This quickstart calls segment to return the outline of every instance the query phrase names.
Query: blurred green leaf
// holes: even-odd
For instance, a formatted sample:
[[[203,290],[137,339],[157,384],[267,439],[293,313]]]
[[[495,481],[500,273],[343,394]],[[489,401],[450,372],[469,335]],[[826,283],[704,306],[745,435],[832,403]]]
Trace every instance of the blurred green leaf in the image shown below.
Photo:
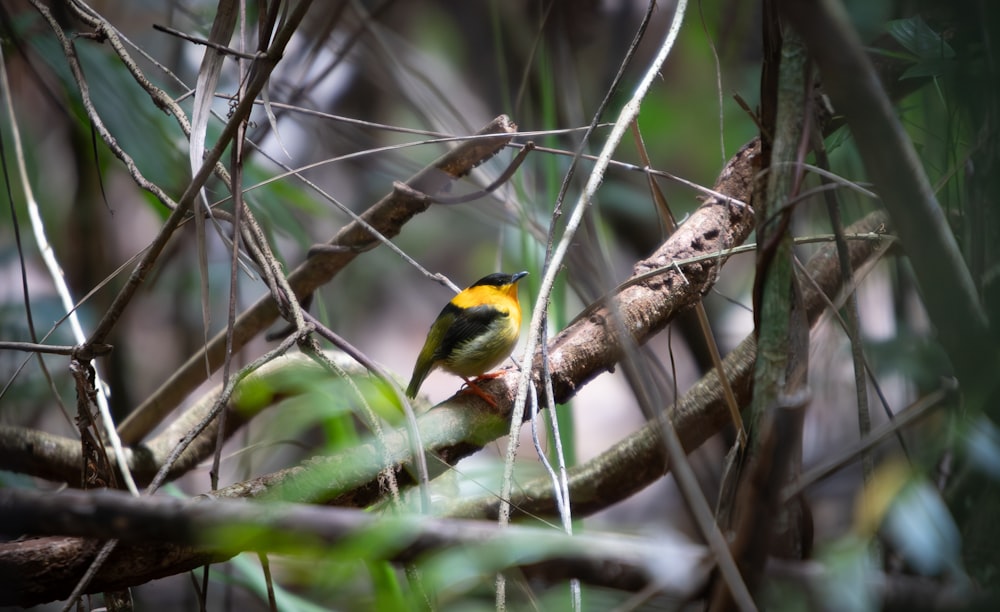
[[[186,141],[177,123],[151,103],[148,95],[138,85],[117,58],[109,53],[107,49],[84,39],[76,39],[75,48],[88,83],[91,100],[102,121],[122,149],[132,157],[138,168],[148,180],[169,191],[187,180],[185,157]],[[89,134],[91,129],[90,121],[85,112],[77,83],[73,78],[62,49],[52,36],[27,36],[28,41],[38,55],[59,78],[70,110],[76,118],[82,131]],[[98,149],[102,156],[110,154],[107,148],[99,142]],[[164,215],[167,211],[158,205],[157,209]]]
[[[877,569],[878,564],[871,554],[871,548],[867,539],[851,535],[833,543],[821,551],[818,557],[828,571],[820,588],[820,596],[827,609],[848,612],[864,612],[878,609],[876,594],[873,590],[868,579]]]
[[[250,554],[242,554],[231,559],[230,563],[236,570],[234,574],[229,574],[222,572],[211,572],[212,580],[220,582],[231,582],[242,586],[252,592],[263,602],[268,602],[267,586],[262,569],[259,564],[254,562]],[[317,605],[300,596],[285,589],[278,580],[272,580],[272,587],[274,591],[277,608],[283,612],[324,612],[328,607]]]
[[[905,71],[901,76],[900,79],[934,77],[939,76],[946,73],[948,69],[955,64],[950,60],[939,58],[930,58],[918,62]]]
[[[914,64],[901,75],[900,79],[931,77],[942,75],[954,64],[955,52],[939,33],[930,28],[919,15],[910,18],[891,21],[886,24],[886,31],[908,51]]]
[[[972,463],[995,480],[1000,481],[1000,431],[988,418],[981,416],[970,425],[964,435],[965,450]]]
[[[890,506],[882,526],[882,532],[895,548],[918,573],[931,576],[946,573],[961,572],[961,536],[947,507],[935,488],[924,478],[915,478],[902,489]]]
[[[941,36],[938,32],[929,27],[919,15],[909,18],[891,21],[886,24],[886,31],[898,42],[918,59],[949,58],[955,58],[955,52]]]
[[[407,604],[396,570],[391,563],[383,561],[375,561],[367,564],[369,573],[372,580],[375,603],[374,608],[379,611],[390,612],[396,610],[401,610],[411,608]]]

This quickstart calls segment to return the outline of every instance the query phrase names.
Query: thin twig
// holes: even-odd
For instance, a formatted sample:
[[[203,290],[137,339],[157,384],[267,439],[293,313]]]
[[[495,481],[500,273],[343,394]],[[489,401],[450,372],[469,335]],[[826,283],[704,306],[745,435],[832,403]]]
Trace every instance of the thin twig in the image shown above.
[[[106,355],[112,351],[112,346],[106,344],[88,346],[88,352],[82,352],[81,347],[76,346],[51,345],[29,342],[5,341],[0,341],[0,350],[13,350],[45,354],[63,355],[68,356],[74,355],[81,359],[90,360],[97,357]]]
[[[420,486],[423,512],[429,514],[431,510],[431,504],[428,486],[429,480],[429,475],[416,416],[411,405],[400,387],[384,369],[344,339],[332,331],[309,313],[303,313],[308,322],[316,328],[316,332],[329,341],[380,379],[393,394],[404,411],[413,459],[416,463]]]
[[[523,162],[527,156],[535,147],[534,143],[529,141],[524,145],[504,171],[491,183],[482,189],[471,193],[459,196],[445,196],[440,194],[433,196],[426,194],[417,194],[426,198],[435,203],[449,205],[466,203],[474,201],[490,194],[510,179]]]
[[[172,466],[194,440],[199,436],[227,405],[239,382],[258,368],[284,353],[300,339],[298,333],[289,337],[276,348],[262,356],[241,370],[220,393],[208,414],[178,442],[157,473],[143,493],[144,496],[151,496],[164,482]],[[100,554],[94,559],[74,590],[74,596],[67,600],[64,612],[72,606],[80,595],[88,586],[90,581],[113,550],[117,544],[117,540],[109,540],[103,546]],[[307,328],[303,333],[311,331]]]
[[[79,318],[74,308],[74,301],[63,270],[47,237],[45,226],[28,175],[20,133],[14,112],[5,66],[0,72],[14,141],[14,146],[19,175],[34,236],[47,270],[63,306],[69,315],[70,328],[76,341],[84,347],[81,353],[90,352],[86,347],[86,336]],[[133,495],[138,495],[138,491],[124,455],[121,440],[117,433],[107,400],[108,396],[106,386],[96,367],[92,366],[94,370],[93,386],[96,392],[96,400],[105,434],[112,447],[115,461],[127,487]],[[52,20],[50,23],[64,42],[64,50],[73,66],[75,54],[62,32]],[[36,5],[39,11],[51,18],[45,7]],[[81,92],[85,91],[85,85],[80,74]],[[0,64],[4,59],[0,54]]]
[[[227,46],[209,40],[194,36],[164,25],[153,23],[153,29],[188,41],[192,43],[209,47],[222,54],[240,59],[251,60],[255,60],[261,58],[261,53],[249,53],[237,50]]]
[[[724,375],[721,365],[722,360],[715,337],[713,333],[703,301],[699,301],[695,306],[695,310],[699,325],[705,345],[708,349],[713,367]],[[668,234],[673,233],[677,226],[676,219],[670,208],[665,196],[651,173],[647,175],[647,183],[661,220],[666,227]],[[745,447],[747,439],[739,407],[735,401],[735,397],[728,379],[723,375],[720,379],[732,421],[737,433],[736,448],[741,449]],[[631,125],[640,159],[647,167],[652,166],[638,124],[638,120],[634,120]]]
[[[217,334],[203,350],[190,358],[119,426],[119,433],[126,442],[136,442],[144,436],[189,393],[205,379],[203,363],[206,352],[213,367],[218,367],[224,358],[225,334]],[[406,182],[424,192],[434,192],[495,154],[509,139],[516,126],[505,116],[500,116],[481,131],[482,136],[468,140]],[[366,228],[355,222],[344,227],[328,244],[335,247],[345,247],[342,251],[309,258],[287,277],[289,286],[298,295],[307,295],[329,280],[360,254],[381,244]],[[404,223],[426,208],[427,204],[408,199],[393,192],[371,207],[361,217],[369,226],[373,226],[384,236],[390,238],[400,232]],[[236,318],[233,350],[239,350],[257,333],[271,324],[279,314],[279,308],[272,296],[264,296]]]
[[[930,411],[954,396],[958,387],[953,379],[947,379],[940,388],[921,398],[894,415],[894,419],[873,429],[863,438],[852,444],[844,451],[824,461],[803,474],[793,483],[787,486],[782,492],[782,499],[786,501],[793,498],[809,487],[835,473],[859,458],[872,451],[887,438],[891,436],[898,436],[901,431],[925,416],[929,415]]]

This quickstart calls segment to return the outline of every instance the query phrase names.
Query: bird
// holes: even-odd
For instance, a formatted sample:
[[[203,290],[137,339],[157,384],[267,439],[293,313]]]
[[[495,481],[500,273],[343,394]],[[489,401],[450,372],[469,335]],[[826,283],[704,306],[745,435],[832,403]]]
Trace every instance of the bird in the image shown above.
[[[496,377],[485,374],[509,356],[519,337],[521,321],[521,310],[518,298],[517,282],[528,274],[527,270],[512,274],[494,273],[482,278],[457,294],[446,304],[430,327],[424,345],[417,358],[406,393],[409,398],[415,398],[423,382],[432,370],[440,368],[465,380],[467,391],[474,393],[495,408],[497,402],[478,387],[472,379],[481,380]]]

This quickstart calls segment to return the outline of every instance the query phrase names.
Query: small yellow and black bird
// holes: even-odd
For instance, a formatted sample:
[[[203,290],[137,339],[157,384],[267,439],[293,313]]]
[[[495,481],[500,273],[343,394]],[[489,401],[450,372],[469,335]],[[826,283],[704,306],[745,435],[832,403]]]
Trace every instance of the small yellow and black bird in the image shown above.
[[[408,397],[414,398],[429,373],[437,366],[464,379],[469,390],[495,407],[497,403],[470,379],[474,377],[487,378],[484,374],[508,357],[519,337],[521,320],[521,311],[517,293],[517,281],[527,275],[527,270],[513,274],[496,273],[486,276],[456,295],[442,310],[430,328],[424,345],[418,357],[406,392]]]

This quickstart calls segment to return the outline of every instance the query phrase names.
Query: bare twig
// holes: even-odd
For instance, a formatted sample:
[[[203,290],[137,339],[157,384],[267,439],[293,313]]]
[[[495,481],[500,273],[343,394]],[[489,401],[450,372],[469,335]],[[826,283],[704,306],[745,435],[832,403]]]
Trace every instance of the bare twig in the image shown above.
[[[182,39],[195,44],[209,47],[222,54],[240,59],[253,60],[260,58],[260,53],[248,53],[202,38],[194,36],[164,25],[158,24],[153,24],[153,29]]]
[[[82,353],[83,348],[76,346],[69,346],[51,345],[27,342],[5,341],[0,341],[0,350],[13,350],[43,354],[67,355],[65,356],[75,355],[82,359],[88,360],[109,354],[113,347],[105,344],[99,345],[92,345],[88,347],[89,352]]]
[[[119,426],[119,433],[126,442],[135,442],[141,439],[192,390],[205,379],[204,366],[205,353],[213,369],[222,363],[225,351],[225,334],[220,334],[213,338],[205,349],[190,358]],[[464,143],[406,182],[423,193],[435,193],[450,181],[463,176],[484,160],[492,156],[508,142],[517,127],[505,116],[500,116],[480,132],[497,136],[493,138],[477,138]],[[344,227],[328,244],[339,249],[321,253],[309,258],[287,277],[290,287],[299,296],[310,294],[323,283],[327,282],[360,254],[381,244],[365,227],[356,222]],[[375,228],[383,235],[389,237],[397,235],[408,220],[428,207],[428,203],[393,192],[374,205],[361,216],[365,223]],[[233,350],[239,350],[255,335],[274,322],[280,312],[271,295],[260,299],[237,318],[233,330]]]

